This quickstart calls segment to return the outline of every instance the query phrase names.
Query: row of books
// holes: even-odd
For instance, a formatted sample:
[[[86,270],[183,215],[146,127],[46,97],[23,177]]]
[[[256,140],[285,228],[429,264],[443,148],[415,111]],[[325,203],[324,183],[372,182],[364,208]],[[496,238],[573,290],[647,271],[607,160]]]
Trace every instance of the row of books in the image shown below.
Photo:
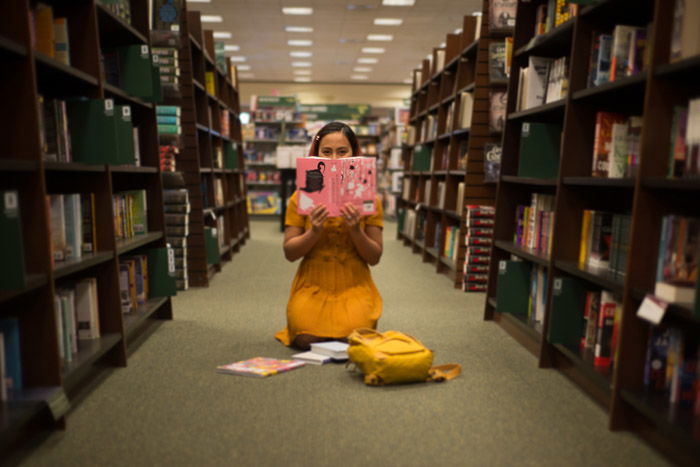
[[[597,31],[592,32],[591,55],[589,65],[588,86],[596,86],[637,74],[648,67],[650,59],[647,49],[647,39],[650,35],[650,27],[641,27],[619,24],[614,26],[612,33]]]
[[[119,282],[121,306],[122,313],[131,313],[146,304],[149,294],[148,256],[143,254],[124,256],[120,257],[119,268]]]
[[[189,234],[186,228],[188,227],[186,223],[180,226],[176,225],[166,225],[166,240],[168,244],[173,250],[175,270],[184,271],[176,274],[176,286],[178,290],[187,290],[189,286],[188,278],[186,272],[188,269],[188,264],[187,260],[188,254],[187,238]],[[189,200],[189,191],[185,188],[177,189],[164,189],[164,212],[166,216],[174,215],[189,215],[191,211],[191,206]],[[166,224],[169,222],[176,222],[178,218],[166,218]],[[185,227],[185,229],[180,230],[180,227]]]
[[[579,253],[579,266],[597,269],[608,270],[619,275],[625,274],[629,250],[629,237],[631,226],[631,216],[627,214],[619,214],[594,210],[584,210],[582,216],[582,226]]]
[[[638,169],[641,144],[642,116],[631,116],[608,112],[597,112],[596,117],[592,172],[593,177],[614,178],[627,178],[635,176]]]
[[[517,110],[524,110],[542,105],[562,99],[567,95],[569,86],[568,77],[568,57],[555,58],[528,56],[528,66],[520,69],[518,85],[518,93]]]
[[[152,48],[152,53],[154,57],[154,63],[157,67],[161,88],[165,96],[176,98],[180,96],[180,74],[181,70],[179,64],[179,53],[177,47],[164,43]]]
[[[251,120],[261,122],[277,122],[286,121],[284,122],[298,121],[302,119],[301,114],[292,108],[260,108],[251,112]]]
[[[280,133],[280,129],[278,128],[266,126],[253,126],[253,135],[251,139],[264,140],[278,140]]]
[[[108,84],[118,87],[130,95],[147,101],[156,103],[162,100],[159,54],[152,54],[150,47],[144,44],[131,44],[108,48],[102,48],[100,56],[100,66]]]
[[[119,17],[128,24],[131,24],[131,7],[130,0],[98,0],[99,3],[114,14]]]
[[[555,199],[553,195],[538,193],[532,193],[530,205],[518,205],[516,209],[516,227],[514,235],[514,243],[524,248],[529,249],[544,255],[548,255],[551,253],[552,241],[552,236],[554,224],[554,203]]]
[[[675,0],[674,7],[674,12],[670,48],[670,59],[672,62],[680,60],[700,54],[700,31],[697,26],[700,22],[700,5],[698,2],[685,0]]]
[[[279,191],[263,190],[255,190],[249,189],[247,196],[247,209],[250,214],[277,215],[281,212],[281,201]]]
[[[81,258],[83,253],[94,253],[97,249],[95,198],[93,193],[55,194],[47,196],[47,202],[50,212],[50,223],[52,256],[53,262],[58,262]]]
[[[0,400],[6,401],[12,393],[21,392],[23,388],[23,380],[21,358],[21,350],[19,320],[13,317],[0,318]]]
[[[62,361],[68,363],[73,362],[73,357],[79,350],[81,341],[96,339],[100,337],[100,326],[97,281],[93,276],[79,281],[73,285],[59,288],[56,292],[54,298],[54,309],[56,314],[57,332],[59,347],[59,354]]]
[[[579,14],[579,4],[568,0],[548,0],[547,2],[538,6],[536,13],[535,30],[534,32],[535,36],[545,34],[560,25]]]
[[[681,303],[689,305],[697,309],[696,300],[697,296],[696,289],[697,285],[698,263],[700,256],[700,218],[677,215],[667,215],[662,218],[661,232],[657,257],[656,282],[654,294],[659,298],[671,303]]]
[[[248,146],[244,152],[244,157],[247,163],[258,164],[265,164],[276,165],[277,161],[277,151],[275,150],[266,149],[266,150],[255,148]]]
[[[547,292],[547,284],[548,272],[546,267],[541,265],[533,265],[530,272],[530,285],[527,310],[527,321],[529,325],[540,332],[542,332],[545,312]]]
[[[492,83],[506,83],[510,75],[510,71],[513,49],[513,39],[511,35],[502,41],[496,40],[489,43],[489,54],[488,58],[489,62],[489,81]]]
[[[698,98],[690,99],[687,106],[683,105],[675,106],[673,115],[671,139],[671,146],[668,175],[670,177],[696,177],[700,176],[700,97]]]
[[[39,2],[36,6],[30,13],[31,29],[31,43],[34,49],[49,57],[57,60],[66,65],[70,65],[70,46],[68,24],[68,19],[64,17],[55,17],[52,6],[45,3]]]
[[[697,334],[689,330],[666,326],[650,326],[644,370],[644,385],[651,393],[666,396],[672,407],[680,407],[684,409],[690,409],[695,416],[700,416],[700,372],[697,365],[700,360],[700,348]]]
[[[307,146],[298,144],[290,145],[278,144],[275,151],[275,164],[277,168],[296,168],[296,158],[307,156]],[[263,154],[262,162],[265,162],[265,155]]]
[[[492,246],[493,230],[495,210],[492,206],[466,205],[465,222],[466,232],[464,236],[465,250],[465,257],[463,265],[463,276],[462,287],[465,292],[481,292],[486,291],[488,280],[489,262]]]
[[[277,170],[258,170],[252,171],[246,171],[246,181],[251,182],[261,182],[276,183],[280,183],[281,179],[281,173]]]
[[[133,125],[130,105],[115,105],[113,99],[90,99],[84,98],[63,100],[59,99],[47,99],[40,96],[40,119],[41,143],[44,161],[79,162],[91,164],[140,165],[140,145],[138,127]]]
[[[115,235],[118,241],[132,238],[136,236],[146,234],[148,230],[148,216],[147,197],[146,190],[135,190],[131,191],[117,193],[113,195],[113,206]]]
[[[179,136],[182,132],[181,119],[181,107],[174,105],[158,105],[156,108],[157,128],[159,140],[159,163],[161,171],[175,172],[177,169],[177,160],[180,153],[180,148],[181,142]]]

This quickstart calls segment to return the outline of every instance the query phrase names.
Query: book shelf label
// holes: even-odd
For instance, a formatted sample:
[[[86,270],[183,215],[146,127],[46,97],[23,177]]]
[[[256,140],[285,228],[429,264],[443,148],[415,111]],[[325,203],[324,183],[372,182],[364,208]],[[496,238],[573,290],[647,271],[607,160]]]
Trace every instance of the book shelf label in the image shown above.
[[[650,294],[647,294],[641,304],[637,311],[637,316],[655,325],[661,324],[667,308],[667,303],[657,298]]]

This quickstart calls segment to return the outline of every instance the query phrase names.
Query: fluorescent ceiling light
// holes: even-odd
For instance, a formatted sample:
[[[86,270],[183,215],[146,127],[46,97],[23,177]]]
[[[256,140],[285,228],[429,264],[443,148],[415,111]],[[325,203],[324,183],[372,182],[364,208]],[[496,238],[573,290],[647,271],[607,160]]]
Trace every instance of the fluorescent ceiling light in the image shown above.
[[[361,57],[362,58],[358,58],[357,62],[359,63],[368,64],[374,64],[378,63],[378,59],[377,58]]]
[[[398,18],[378,18],[374,19],[374,25],[387,26],[399,26],[402,24],[403,20]]]
[[[415,0],[382,0],[382,5],[389,6],[413,6],[415,2]]]
[[[210,0],[187,0],[188,3],[209,3],[212,1]]]
[[[227,44],[224,46],[224,50],[227,51],[238,51],[240,50],[240,46],[236,45]]]
[[[386,49],[379,47],[364,47],[361,49],[362,53],[379,54],[384,53]]]
[[[311,78],[309,77],[295,77],[294,80],[296,82],[311,82]]]
[[[367,40],[372,41],[392,41],[393,39],[393,35],[385,34],[370,34],[367,36]]]
[[[223,22],[223,20],[222,16],[218,15],[202,15],[200,16],[200,20],[201,22],[210,23],[219,23]]]
[[[476,11],[472,13],[472,16],[482,16],[482,12],[480,11]]]
[[[368,78],[368,76],[364,75],[351,75],[351,79],[356,80],[367,80]]]
[[[292,67],[311,67],[311,62],[300,61],[296,61],[291,63]]]
[[[255,76],[255,75],[251,73],[242,73],[238,75],[238,78],[244,79],[248,79],[256,77]]]
[[[368,67],[355,67],[354,66],[353,71],[358,72],[371,72],[372,70],[372,68]]]
[[[289,40],[288,39],[287,44],[291,46],[310,46],[314,43],[310,40]]]
[[[309,75],[311,74],[311,70],[305,69],[301,69],[297,70],[293,70],[293,74],[298,75]]]
[[[249,65],[237,65],[236,67],[238,71],[247,71],[251,70],[251,66]]]
[[[310,33],[314,31],[312,27],[292,26],[286,26],[285,29],[286,33],[287,32]]]
[[[456,29],[455,29],[453,33],[456,34],[461,34],[463,32],[462,28],[458,28]]]
[[[307,7],[283,7],[282,10],[283,14],[290,15],[311,15],[313,12],[313,8]]]
[[[231,39],[232,35],[230,32],[219,31],[215,31],[213,34],[213,37],[219,39]]]
[[[312,52],[308,51],[292,51],[288,54],[292,57],[301,58],[307,58],[312,56]]]
[[[229,57],[231,62],[244,62],[248,59],[244,56],[231,56]]]

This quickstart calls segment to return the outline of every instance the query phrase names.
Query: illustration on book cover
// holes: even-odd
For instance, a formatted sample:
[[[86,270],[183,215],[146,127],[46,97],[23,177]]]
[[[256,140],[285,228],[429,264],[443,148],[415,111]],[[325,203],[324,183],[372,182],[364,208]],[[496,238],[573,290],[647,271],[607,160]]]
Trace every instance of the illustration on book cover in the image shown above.
[[[369,157],[352,157],[337,159],[314,157],[299,157],[297,161],[296,181],[298,189],[298,203],[297,210],[299,214],[308,214],[317,205],[324,204],[327,208],[331,217],[339,216],[341,207],[346,203],[352,203],[362,215],[374,214],[376,210],[375,202],[376,192],[376,159]]]

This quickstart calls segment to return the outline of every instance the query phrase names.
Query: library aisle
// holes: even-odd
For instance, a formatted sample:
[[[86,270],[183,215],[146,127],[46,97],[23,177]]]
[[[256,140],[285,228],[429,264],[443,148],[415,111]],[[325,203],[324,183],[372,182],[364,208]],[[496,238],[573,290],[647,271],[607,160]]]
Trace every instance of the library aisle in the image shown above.
[[[556,370],[535,371],[537,359],[492,322],[483,321],[483,294],[467,294],[446,286],[444,275],[435,275],[433,267],[417,261],[396,239],[396,224],[386,224],[384,257],[372,273],[385,301],[380,330],[397,329],[416,336],[435,351],[435,364],[459,362],[464,373],[452,382],[369,388],[342,364],[310,366],[265,379],[218,374],[213,370],[217,365],[255,356],[286,357],[295,352],[274,341],[273,333],[285,325],[285,304],[296,265],[284,260],[278,222],[251,221],[251,242],[212,281],[211,286],[180,293],[174,300],[174,320],[163,322],[131,357],[127,368],[109,370],[107,378],[70,414],[67,431],[52,434],[21,463],[26,466],[93,465],[306,465],[514,465],[666,465],[666,460],[632,434],[607,431],[608,414]]]

